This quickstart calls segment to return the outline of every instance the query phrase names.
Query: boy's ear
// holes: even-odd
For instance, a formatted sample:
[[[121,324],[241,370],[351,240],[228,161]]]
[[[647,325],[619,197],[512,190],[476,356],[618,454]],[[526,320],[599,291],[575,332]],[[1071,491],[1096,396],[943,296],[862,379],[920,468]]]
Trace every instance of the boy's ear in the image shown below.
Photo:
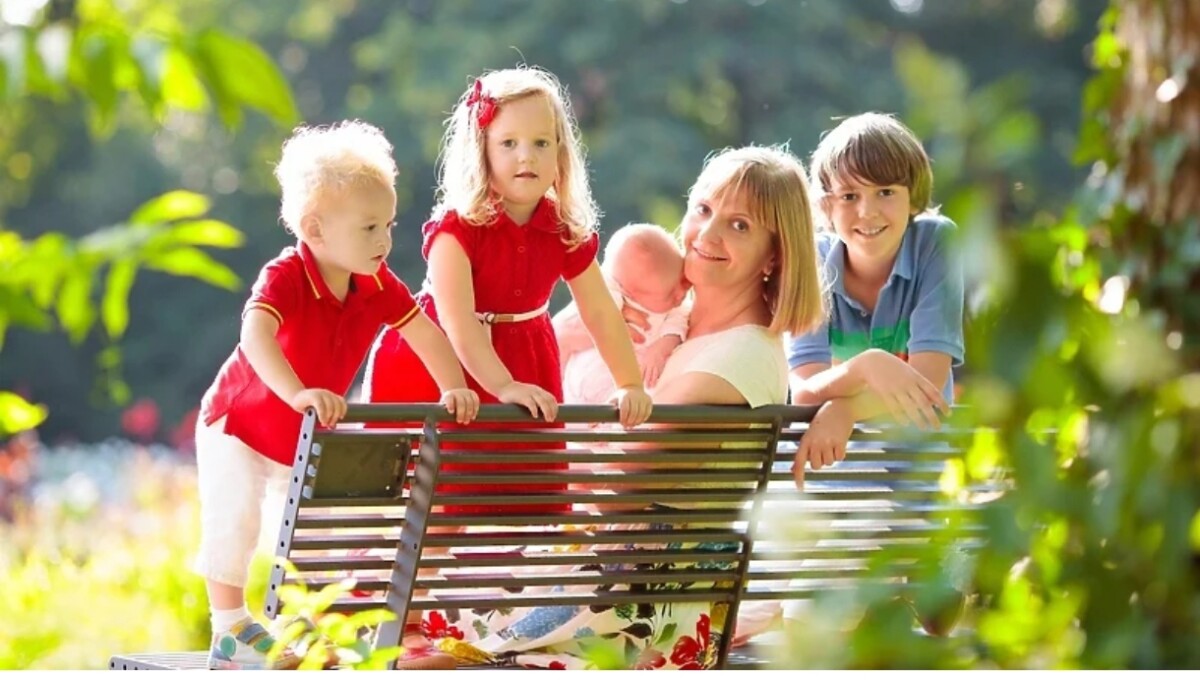
[[[303,216],[300,223],[300,232],[299,236],[308,243],[319,243],[323,238],[321,223],[319,217],[311,213]]]

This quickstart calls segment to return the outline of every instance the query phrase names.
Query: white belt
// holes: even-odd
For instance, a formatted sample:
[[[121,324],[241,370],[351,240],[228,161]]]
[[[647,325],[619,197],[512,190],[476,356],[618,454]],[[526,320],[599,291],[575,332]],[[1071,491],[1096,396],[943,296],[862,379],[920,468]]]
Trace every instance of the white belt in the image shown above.
[[[491,335],[491,327],[498,323],[512,323],[528,321],[536,318],[548,312],[549,304],[549,300],[539,308],[528,312],[514,314],[485,312],[476,312],[475,316],[484,326],[490,338]]]

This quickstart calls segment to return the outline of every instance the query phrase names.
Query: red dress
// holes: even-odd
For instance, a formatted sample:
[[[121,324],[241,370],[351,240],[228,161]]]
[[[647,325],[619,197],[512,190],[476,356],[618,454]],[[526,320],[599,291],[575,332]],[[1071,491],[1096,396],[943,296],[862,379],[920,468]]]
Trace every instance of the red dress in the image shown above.
[[[452,211],[423,225],[422,255],[427,259],[432,242],[442,233],[457,238],[471,263],[476,312],[518,314],[536,310],[547,303],[559,279],[571,279],[584,272],[594,260],[598,249],[598,238],[595,234],[573,250],[561,241],[566,228],[557,221],[554,202],[544,197],[525,226],[518,226],[502,210],[491,224],[477,227],[464,222]],[[492,325],[492,341],[498,356],[517,381],[535,384],[547,390],[561,403],[563,397],[559,351],[548,312],[528,321]],[[396,330],[386,329],[373,346],[366,373],[367,402],[438,402],[441,392],[420,359]],[[493,493],[566,490],[565,484],[523,486],[519,491],[513,485],[441,485],[439,492]],[[428,280],[415,298],[425,313],[440,325]],[[531,463],[504,465],[503,472],[563,470],[567,465]],[[568,510],[568,505],[537,505],[496,508],[506,512],[543,512]],[[443,449],[529,449],[527,443],[507,445],[445,444]],[[444,465],[442,471],[501,472],[491,465]],[[468,372],[468,385],[479,393],[482,404],[499,403],[495,396],[484,391]],[[449,514],[486,514],[485,508],[448,506],[442,510]],[[487,428],[496,429],[501,426],[488,423]]]

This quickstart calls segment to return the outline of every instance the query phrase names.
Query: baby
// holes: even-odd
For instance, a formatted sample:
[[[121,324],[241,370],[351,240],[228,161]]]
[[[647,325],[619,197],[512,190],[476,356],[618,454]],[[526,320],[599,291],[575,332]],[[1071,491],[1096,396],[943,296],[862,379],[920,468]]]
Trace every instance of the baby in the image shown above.
[[[643,331],[644,340],[634,346],[647,389],[654,387],[670,354],[681,344],[687,332],[688,306],[683,303],[689,288],[683,274],[683,258],[676,244],[662,227],[649,224],[632,224],[621,228],[611,237],[606,247],[601,268],[610,291],[619,307],[628,306],[647,314],[649,328]],[[566,309],[554,318],[563,363],[564,403],[606,404],[616,387],[602,358],[585,333],[570,332],[561,321],[572,315]]]

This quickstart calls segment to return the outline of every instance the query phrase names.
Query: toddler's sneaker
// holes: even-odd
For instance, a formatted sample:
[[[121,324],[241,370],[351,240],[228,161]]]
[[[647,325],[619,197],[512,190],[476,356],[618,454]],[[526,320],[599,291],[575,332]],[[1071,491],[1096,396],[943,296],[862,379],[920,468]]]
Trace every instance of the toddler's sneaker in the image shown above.
[[[214,634],[208,660],[208,669],[219,670],[291,670],[297,668],[302,661],[291,649],[285,649],[281,655],[271,663],[267,661],[267,654],[275,644],[275,638],[270,635],[263,626],[250,618],[246,618],[234,625],[230,630]]]

